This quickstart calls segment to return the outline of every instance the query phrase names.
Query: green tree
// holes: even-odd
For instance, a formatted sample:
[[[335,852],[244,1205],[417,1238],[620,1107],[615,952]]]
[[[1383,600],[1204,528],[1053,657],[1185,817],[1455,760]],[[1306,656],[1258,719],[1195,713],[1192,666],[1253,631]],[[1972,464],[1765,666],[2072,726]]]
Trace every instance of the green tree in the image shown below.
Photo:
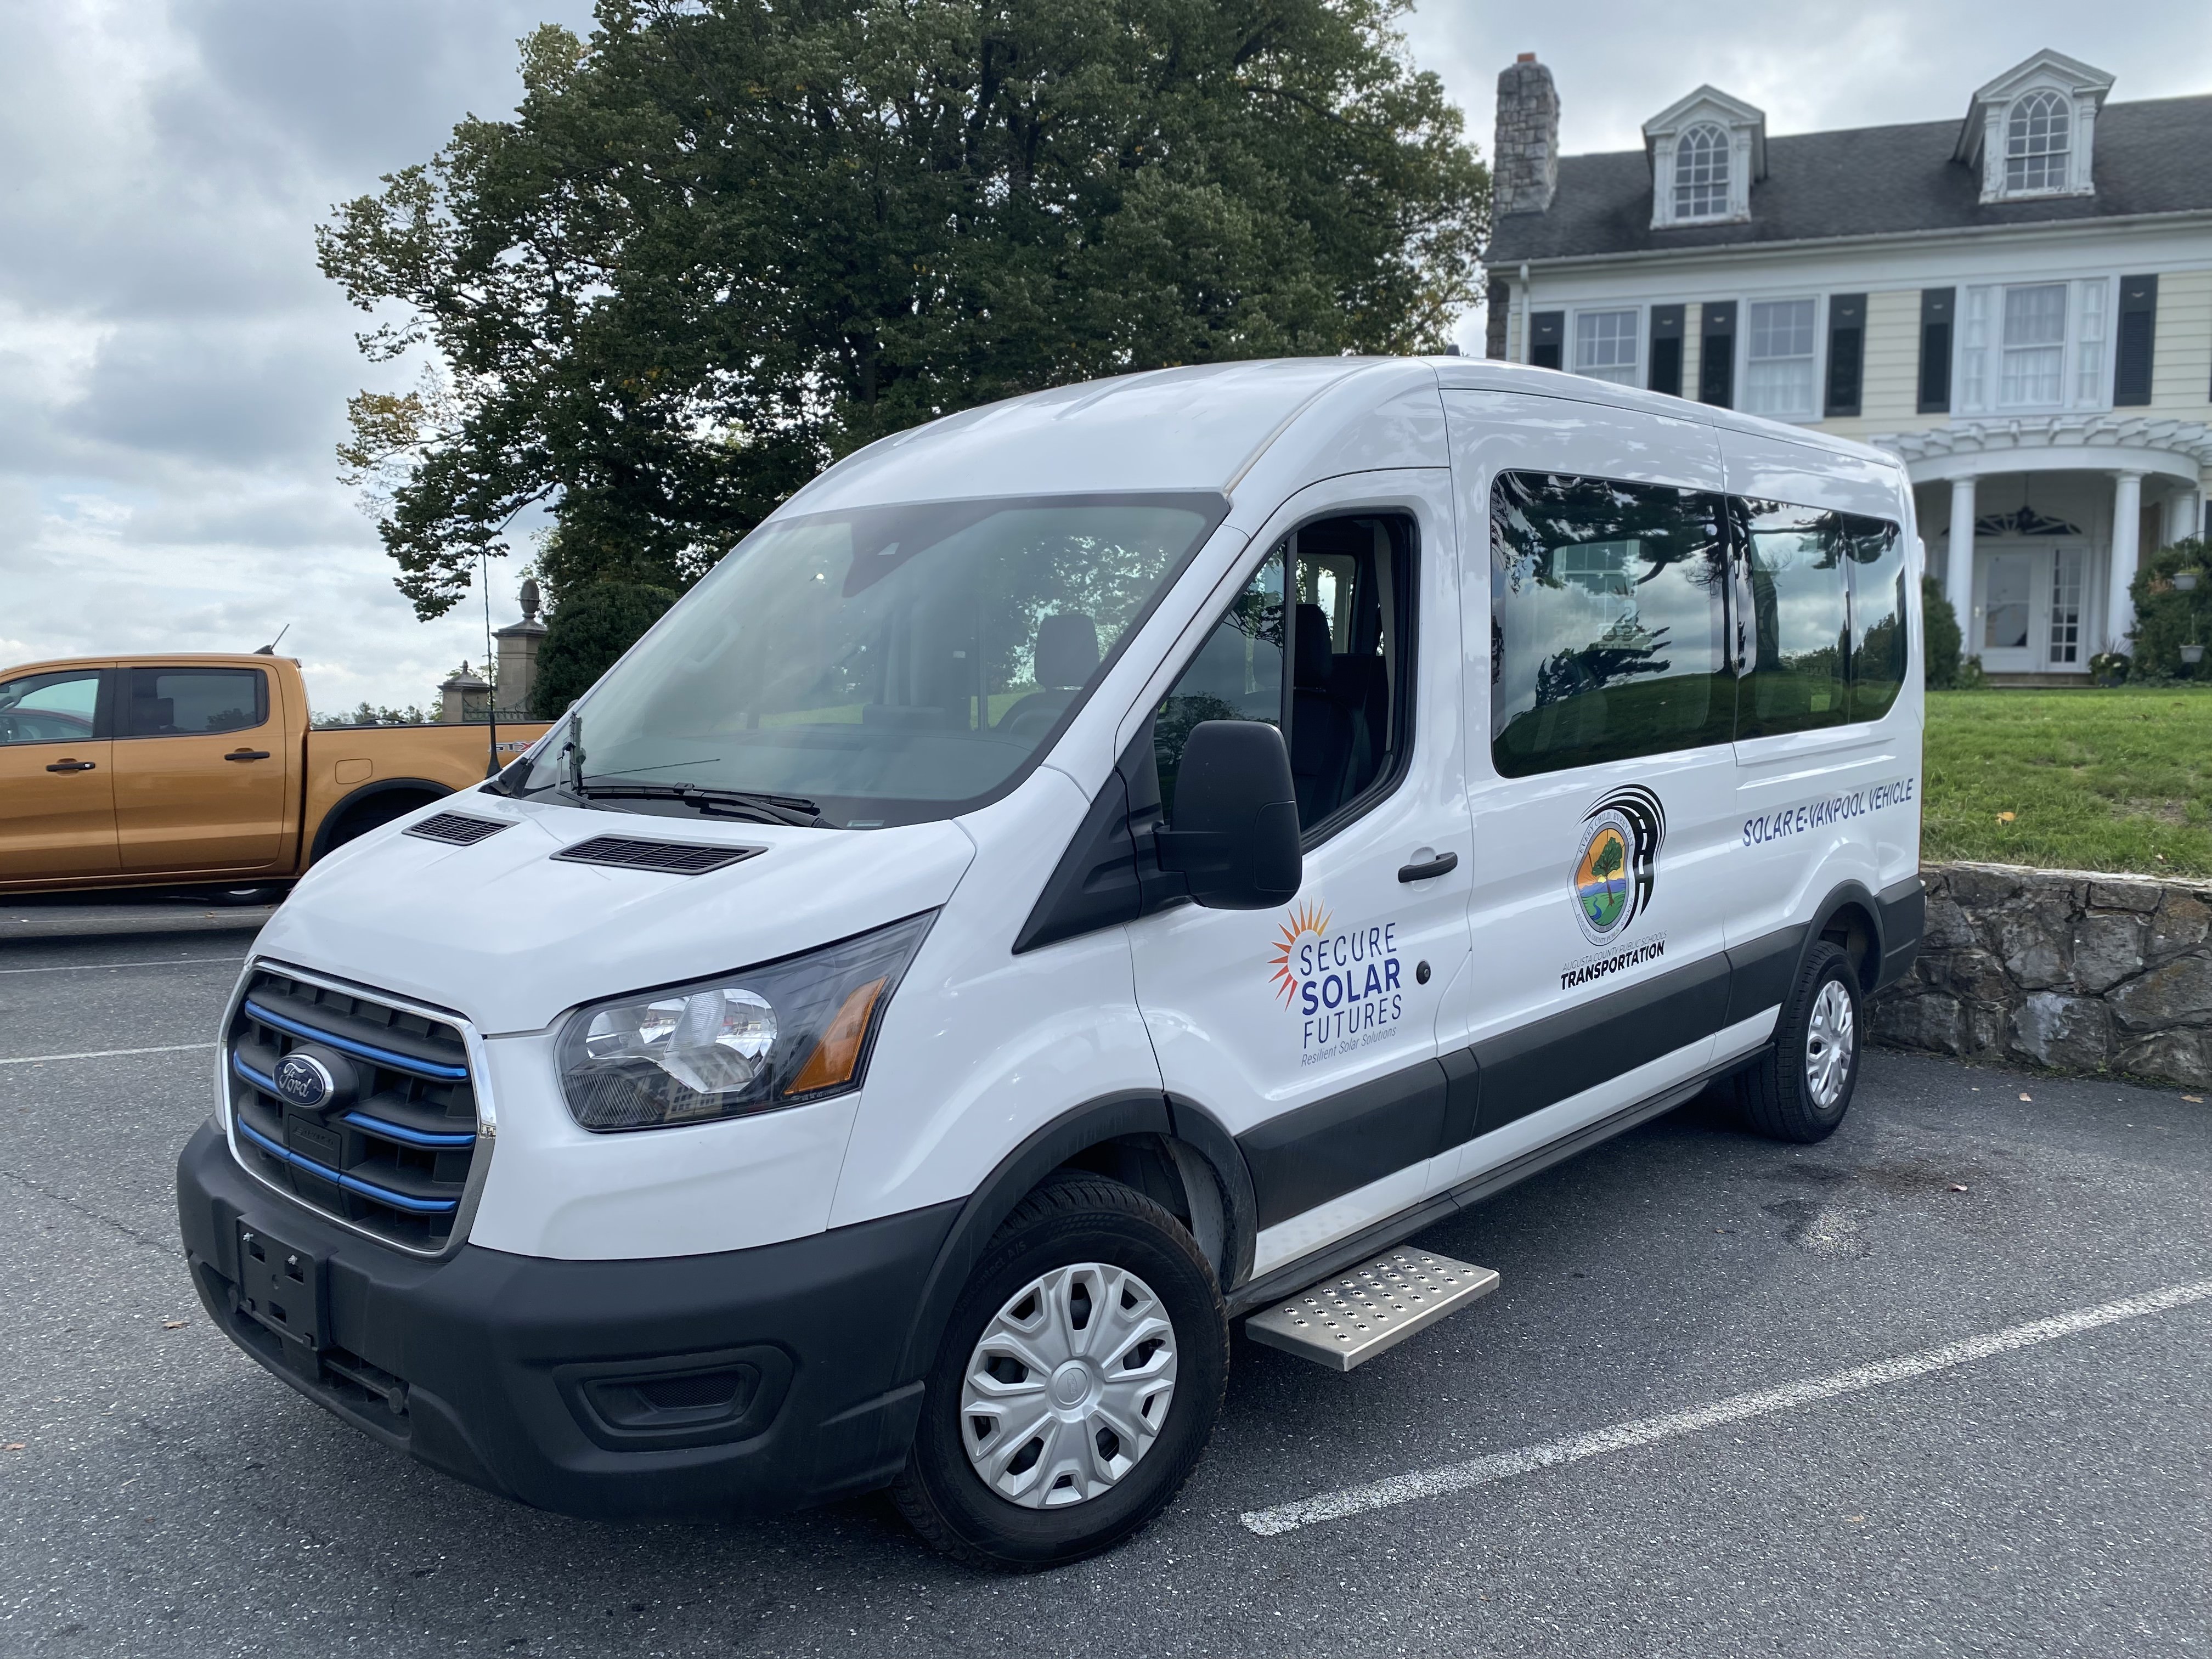
[[[1954,609],[1933,576],[1922,576],[1923,628],[1923,683],[1929,689],[1954,689],[1960,683],[1962,635]]]
[[[549,25],[522,42],[523,103],[512,121],[463,120],[435,159],[386,177],[382,191],[341,205],[317,238],[322,269],[380,321],[360,342],[375,361],[427,348],[434,367],[417,392],[356,397],[345,476],[378,493],[382,537],[420,615],[441,614],[466,590],[479,551],[504,552],[507,527],[534,503],[553,511],[568,560],[547,562],[554,598],[586,573],[680,589],[823,465],[873,439],[950,411],[1057,383],[1158,366],[1255,356],[1435,349],[1474,296],[1488,180],[1436,77],[1414,71],[1394,25],[1407,0],[602,0],[589,43]]]
[[[1625,859],[1621,842],[1617,837],[1608,837],[1598,851],[1592,866],[1592,874],[1601,881],[1605,881],[1624,867]]]
[[[2142,560],[2130,587],[2136,619],[2130,635],[2131,679],[2212,678],[2212,665],[2185,664],[2180,653],[2185,645],[2212,646],[2212,549],[2203,539],[2189,538],[2159,550]],[[2178,576],[2190,582],[2186,590],[2175,580]]]
[[[599,581],[576,587],[551,613],[539,652],[531,710],[538,720],[556,720],[676,601],[677,594],[668,590],[628,582]]]

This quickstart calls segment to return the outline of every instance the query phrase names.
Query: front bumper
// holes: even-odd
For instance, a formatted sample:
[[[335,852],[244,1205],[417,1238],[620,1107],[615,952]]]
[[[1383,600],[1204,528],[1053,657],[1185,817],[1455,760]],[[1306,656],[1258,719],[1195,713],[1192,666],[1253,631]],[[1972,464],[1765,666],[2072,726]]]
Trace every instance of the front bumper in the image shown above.
[[[925,1279],[961,1206],[951,1203],[776,1244],[711,1255],[577,1262],[520,1256],[465,1244],[443,1260],[414,1257],[333,1224],[248,1176],[211,1122],[195,1133],[179,1159],[179,1216],[191,1274],[211,1318],[239,1346],[289,1383],[377,1438],[458,1478],[537,1506],[586,1517],[776,1511],[884,1485],[898,1471],[919,1416],[921,1382],[896,1375]],[[245,1310],[241,1259],[240,1232],[277,1242],[309,1265],[289,1336]]]

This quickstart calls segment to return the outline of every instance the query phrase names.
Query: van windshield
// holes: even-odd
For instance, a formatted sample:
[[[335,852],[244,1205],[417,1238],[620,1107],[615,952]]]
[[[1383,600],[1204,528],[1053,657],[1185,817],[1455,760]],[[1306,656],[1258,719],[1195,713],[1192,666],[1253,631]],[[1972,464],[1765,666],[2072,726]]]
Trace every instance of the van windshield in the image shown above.
[[[1172,577],[1225,514],[1226,500],[1208,493],[962,501],[870,507],[773,520],[746,538],[592,692],[577,711],[582,785],[593,799],[633,786],[658,785],[799,799],[830,826],[866,828],[949,817],[990,799],[1057,735]],[[525,787],[566,784],[571,763],[556,732]]]

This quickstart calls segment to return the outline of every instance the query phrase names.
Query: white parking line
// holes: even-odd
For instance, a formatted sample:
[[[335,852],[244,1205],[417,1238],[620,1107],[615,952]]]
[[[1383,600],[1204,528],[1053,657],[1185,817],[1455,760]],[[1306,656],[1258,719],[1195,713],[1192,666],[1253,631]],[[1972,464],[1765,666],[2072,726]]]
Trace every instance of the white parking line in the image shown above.
[[[45,1063],[53,1061],[211,1049],[217,1046],[214,1042],[99,1051],[84,1051],[20,1057],[0,1058],[0,1066]]]
[[[1431,1469],[1417,1471],[1242,1515],[1243,1525],[1261,1537],[1493,1483],[1519,1474],[1655,1443],[1665,1438],[1917,1377],[2114,1323],[2212,1299],[2212,1279],[2176,1285],[1995,1331],[1911,1355],[1880,1361],[1820,1378],[1742,1395],[1664,1415],[1628,1421],[1589,1433]]]
[[[235,963],[247,959],[243,956],[234,957],[196,958],[179,958],[165,960],[58,965],[40,967],[0,969],[0,975],[29,974],[63,971],[91,971],[105,969],[139,968],[143,967],[189,965],[198,963]]]

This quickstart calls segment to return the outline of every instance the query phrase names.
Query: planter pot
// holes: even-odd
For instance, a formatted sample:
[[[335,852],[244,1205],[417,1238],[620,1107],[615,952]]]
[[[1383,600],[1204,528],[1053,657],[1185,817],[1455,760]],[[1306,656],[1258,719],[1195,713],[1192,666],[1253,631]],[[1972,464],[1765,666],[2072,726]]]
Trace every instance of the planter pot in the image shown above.
[[[2198,585],[2201,572],[2191,570],[2184,570],[2175,574],[2172,579],[2174,587],[2177,591],[2187,592],[2195,591]]]
[[[2194,666],[2203,661],[2205,647],[2202,645],[2191,644],[2180,647],[2180,655],[2183,664]]]

